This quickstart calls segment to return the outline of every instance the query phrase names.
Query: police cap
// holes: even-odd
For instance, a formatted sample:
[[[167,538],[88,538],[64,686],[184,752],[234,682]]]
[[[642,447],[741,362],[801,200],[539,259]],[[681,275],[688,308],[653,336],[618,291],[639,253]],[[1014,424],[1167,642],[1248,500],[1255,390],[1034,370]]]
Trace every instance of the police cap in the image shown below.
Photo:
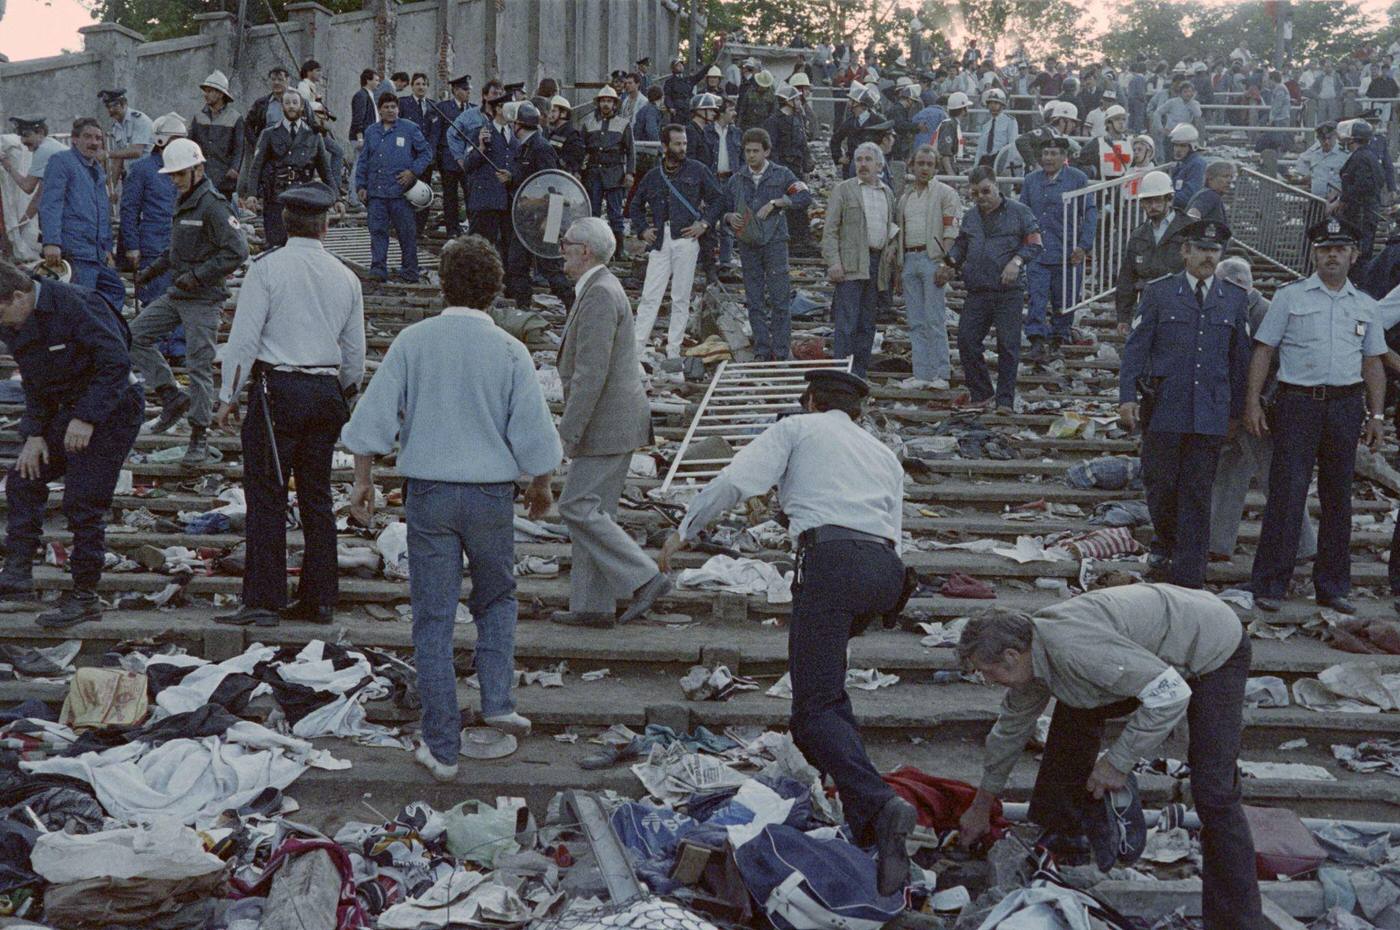
[[[524,89],[524,82],[520,81],[503,85],[503,89],[507,94],[523,93]]]
[[[610,79],[616,81],[620,81],[624,79],[628,76],[628,72],[622,69],[614,69],[610,74]]]
[[[1361,231],[1354,225],[1346,220],[1335,217],[1330,217],[1308,228],[1307,233],[1310,244],[1314,246],[1342,244],[1357,245],[1362,237]]]
[[[465,73],[450,80],[448,85],[455,87],[469,85],[471,81],[471,75]]]
[[[1182,231],[1183,238],[1190,243],[1204,248],[1223,249],[1231,237],[1231,230],[1225,224],[1213,221],[1199,220],[1185,226]]]
[[[13,116],[9,118],[15,129],[16,133],[22,134],[28,132],[37,131],[38,129],[46,127],[46,117],[39,115],[34,116]]]
[[[649,56],[647,57],[643,57],[636,60],[635,64],[639,66],[650,66],[650,60]]]
[[[98,95],[104,104],[109,105],[118,100],[124,100],[126,97],[126,88],[117,88],[119,89],[99,90]]]
[[[1067,137],[1056,135],[1050,135],[1040,140],[1037,144],[1038,150],[1042,151],[1048,148],[1057,148],[1066,152],[1070,151],[1070,143]]]
[[[858,376],[846,371],[835,369],[816,369],[805,372],[805,379],[811,387],[850,395],[859,398],[865,398],[869,393],[869,387],[866,381]]]
[[[327,184],[317,181],[292,187],[280,194],[278,198],[279,203],[295,212],[313,214],[325,212],[335,204],[337,198],[335,193]]]

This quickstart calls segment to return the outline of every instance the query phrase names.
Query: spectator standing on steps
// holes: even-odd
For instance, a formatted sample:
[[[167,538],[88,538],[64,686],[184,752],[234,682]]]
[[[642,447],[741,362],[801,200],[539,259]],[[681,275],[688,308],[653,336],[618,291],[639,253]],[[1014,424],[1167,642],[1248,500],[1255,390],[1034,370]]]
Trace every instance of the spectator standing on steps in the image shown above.
[[[487,312],[503,285],[503,270],[494,244],[475,234],[449,242],[441,255],[440,272],[445,308],[439,315],[409,326],[395,339],[343,433],[343,444],[356,455],[351,512],[369,526],[375,506],[372,460],[399,448],[397,467],[405,479],[404,508],[407,521],[414,652],[423,717],[415,758],[440,781],[456,776],[461,714],[453,665],[453,637],[461,594],[463,554],[468,560],[471,582],[468,606],[477,628],[475,663],[481,685],[481,712],[487,725],[519,737],[530,733],[531,721],[516,712],[512,692],[517,605],[514,573],[514,500],[517,478],[530,479],[524,497],[528,517],[539,520],[551,507],[550,479],[561,458],[561,445],[527,348],[495,325]]]

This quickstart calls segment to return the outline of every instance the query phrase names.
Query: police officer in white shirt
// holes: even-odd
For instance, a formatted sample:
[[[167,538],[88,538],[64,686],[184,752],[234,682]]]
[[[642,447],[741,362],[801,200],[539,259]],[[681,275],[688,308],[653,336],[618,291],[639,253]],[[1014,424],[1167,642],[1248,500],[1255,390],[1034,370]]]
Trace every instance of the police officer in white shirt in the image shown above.
[[[865,752],[845,688],[847,643],[871,618],[896,613],[901,607],[904,570],[897,548],[901,536],[903,471],[894,453],[857,424],[868,389],[867,382],[842,370],[807,371],[808,387],[801,400],[805,413],[780,420],[737,453],[733,461],[692,501],[679,528],[665,543],[659,562],[668,571],[670,558],[726,511],[748,497],[765,494],[775,485],[798,549],[789,637],[789,668],[793,691],[790,731],[796,745],[817,768],[835,781],[848,822],[859,845],[878,844],[879,890],[884,896],[902,891],[909,872],[905,838],[915,823],[915,810],[886,785]]]
[[[225,430],[238,418],[238,395],[246,383],[249,387],[249,410],[241,431],[245,475],[247,556],[243,580],[243,608],[215,618],[216,622],[237,625],[277,626],[279,618],[330,624],[338,592],[336,534],[330,488],[332,455],[343,424],[349,419],[348,399],[358,391],[365,371],[365,337],[362,294],[357,276],[323,247],[328,211],[337,198],[329,186],[316,182],[288,189],[279,196],[289,236],[287,245],[261,253],[251,264],[239,294],[233,325],[220,357],[222,371],[218,425]],[[285,515],[289,474],[294,472],[305,547],[297,602],[287,608]]]

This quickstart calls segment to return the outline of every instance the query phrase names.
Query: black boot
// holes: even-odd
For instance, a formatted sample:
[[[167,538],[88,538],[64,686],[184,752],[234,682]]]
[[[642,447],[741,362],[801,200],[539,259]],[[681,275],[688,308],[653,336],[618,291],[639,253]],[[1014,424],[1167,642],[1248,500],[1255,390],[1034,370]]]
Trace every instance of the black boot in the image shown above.
[[[1037,364],[1042,363],[1046,360],[1046,350],[1044,337],[1036,336],[1030,337],[1030,348],[1025,357],[1026,361]]]
[[[34,586],[32,576],[32,558],[17,558],[13,556],[6,561],[3,572],[0,572],[0,598],[27,597],[32,596],[34,592]]]
[[[94,590],[84,587],[76,587],[62,594],[53,609],[41,613],[36,619],[36,624],[44,628],[59,629],[70,627],[83,622],[101,620],[103,607]]]
[[[164,433],[174,425],[189,409],[191,402],[190,396],[173,385],[165,385],[157,392],[162,408],[160,415],[152,426],[152,433]]]
[[[207,436],[207,427],[199,426],[192,426],[188,445],[180,463],[183,468],[192,469],[206,464],[211,459]]]

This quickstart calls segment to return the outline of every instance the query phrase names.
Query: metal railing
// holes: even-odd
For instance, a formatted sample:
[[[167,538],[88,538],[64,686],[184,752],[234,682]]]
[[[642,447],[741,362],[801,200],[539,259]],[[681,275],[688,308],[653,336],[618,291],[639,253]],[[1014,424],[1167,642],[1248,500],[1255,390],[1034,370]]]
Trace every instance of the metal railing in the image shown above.
[[[1312,258],[1306,230],[1326,216],[1326,201],[1310,193],[1240,164],[1234,191],[1226,200],[1226,207],[1235,242],[1252,254],[1300,277],[1305,277],[1312,273]]]
[[[1133,230],[1142,220],[1143,214],[1136,193],[1139,182],[1148,171],[1139,170],[1121,177],[1102,181],[1062,194],[1062,227],[1065,250],[1061,260],[1060,284],[1062,313],[1069,313],[1112,294],[1115,289],[1117,274]],[[1091,204],[1097,209],[1093,241],[1082,264],[1072,264],[1073,244],[1079,241],[1080,230]],[[1168,166],[1157,166],[1149,170],[1168,170]]]

